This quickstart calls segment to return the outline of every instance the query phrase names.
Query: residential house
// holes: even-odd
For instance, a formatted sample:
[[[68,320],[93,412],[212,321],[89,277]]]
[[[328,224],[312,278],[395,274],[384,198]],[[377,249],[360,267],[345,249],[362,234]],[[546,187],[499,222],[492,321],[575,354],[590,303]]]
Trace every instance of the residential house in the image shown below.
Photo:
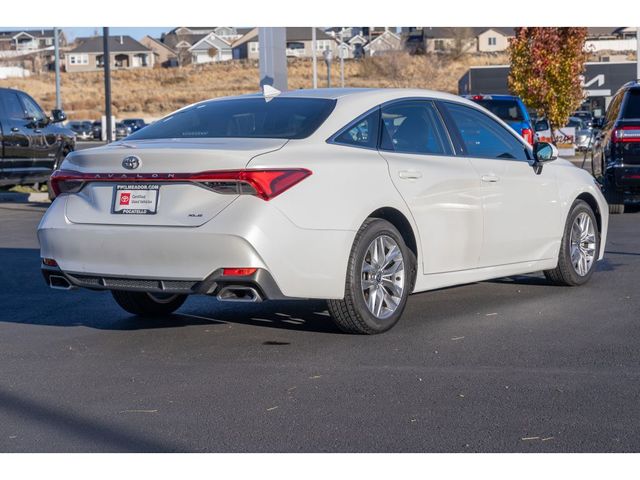
[[[178,65],[176,52],[165,44],[158,38],[154,38],[148,35],[140,39],[140,43],[148,48],[153,52],[154,60],[153,62],[154,66],[170,67],[174,67]]]
[[[161,36],[161,42],[176,53],[179,64],[198,63],[207,63],[233,59],[231,44],[253,29],[230,27],[178,27]]]
[[[109,36],[110,61],[112,68],[120,69],[139,68],[153,68],[155,59],[153,51],[130,36]],[[104,68],[103,36],[94,36],[85,40],[65,55],[65,63],[66,71],[70,72],[93,71]]]
[[[404,31],[406,48],[413,53],[455,53],[459,54],[468,53],[485,53],[505,51],[508,47],[509,41],[515,34],[514,29],[509,27],[410,27]]]
[[[25,52],[44,49],[53,46],[55,37],[53,29],[32,29],[34,30],[11,31],[0,31],[0,51],[12,50]],[[59,44],[62,48],[67,45],[66,37],[61,29],[59,32]]]
[[[286,53],[287,57],[300,58],[310,58],[313,52],[312,45],[312,27],[286,27]],[[259,47],[258,28],[255,28],[236,41],[232,45],[234,51],[234,58],[259,59]],[[322,55],[325,50],[330,49],[336,58],[338,54],[338,43],[334,38],[318,28],[316,28],[316,51],[318,55]]]
[[[394,33],[387,29],[385,31],[379,34],[363,47],[365,53],[369,56],[373,56],[390,53],[391,52],[402,50],[403,44],[400,35]]]

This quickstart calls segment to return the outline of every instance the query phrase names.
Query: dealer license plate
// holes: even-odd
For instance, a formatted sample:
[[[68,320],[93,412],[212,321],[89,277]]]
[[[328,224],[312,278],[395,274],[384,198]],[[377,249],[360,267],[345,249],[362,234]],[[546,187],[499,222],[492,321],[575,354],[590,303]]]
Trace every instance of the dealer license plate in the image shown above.
[[[156,214],[158,201],[159,190],[160,186],[157,184],[119,184],[114,187],[114,191],[112,211],[113,214]]]

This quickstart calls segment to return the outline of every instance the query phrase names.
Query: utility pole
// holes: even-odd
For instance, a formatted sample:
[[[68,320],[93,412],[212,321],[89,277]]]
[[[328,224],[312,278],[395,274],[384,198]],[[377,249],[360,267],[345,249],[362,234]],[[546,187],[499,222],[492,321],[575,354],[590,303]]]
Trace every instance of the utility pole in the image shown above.
[[[636,38],[637,42],[636,51],[636,57],[637,69],[636,80],[640,81],[640,27],[636,27]]]
[[[324,50],[323,54],[324,58],[327,68],[327,88],[331,88],[331,65],[333,57],[333,53],[331,49],[328,47]]]
[[[56,96],[55,107],[58,111],[62,109],[61,97],[60,74],[60,65],[59,42],[59,34],[60,30],[58,28],[54,28],[54,45],[55,79]]]
[[[106,133],[106,137],[107,143],[111,143],[113,141],[112,134],[112,120],[111,97],[111,78],[110,59],[109,36],[109,27],[103,27],[103,56],[105,91],[105,110],[106,120],[105,124],[107,132]]]
[[[312,81],[313,89],[317,89],[317,46],[316,31],[316,27],[312,27],[312,53],[313,75],[313,79]]]
[[[341,87],[343,88],[345,87],[344,76],[344,50],[343,46],[344,42],[344,29],[341,29],[340,36],[340,45],[339,49],[340,61],[340,69]]]

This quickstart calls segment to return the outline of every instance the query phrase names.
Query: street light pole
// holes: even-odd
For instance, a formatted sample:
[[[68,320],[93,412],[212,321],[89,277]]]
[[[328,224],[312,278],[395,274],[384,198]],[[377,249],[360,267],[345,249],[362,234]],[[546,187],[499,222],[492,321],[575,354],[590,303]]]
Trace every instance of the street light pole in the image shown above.
[[[341,30],[340,35],[340,45],[339,49],[340,61],[340,69],[341,87],[343,88],[345,87],[344,76],[344,47],[343,49],[344,41],[344,30]]]
[[[106,119],[105,126],[107,131],[106,136],[107,143],[111,143],[113,141],[112,134],[112,120],[111,97],[111,82],[110,59],[109,36],[109,27],[103,27],[103,56],[104,72],[105,94],[105,111]]]
[[[313,89],[317,89],[317,46],[316,31],[316,27],[312,27],[312,52],[313,76],[312,83]]]
[[[637,71],[636,80],[640,81],[640,27],[636,27],[636,38],[637,42],[636,53]]]
[[[61,97],[60,74],[60,65],[59,42],[59,29],[54,27],[54,52],[55,74],[55,80],[56,96],[55,107],[58,111],[62,109],[61,104]]]

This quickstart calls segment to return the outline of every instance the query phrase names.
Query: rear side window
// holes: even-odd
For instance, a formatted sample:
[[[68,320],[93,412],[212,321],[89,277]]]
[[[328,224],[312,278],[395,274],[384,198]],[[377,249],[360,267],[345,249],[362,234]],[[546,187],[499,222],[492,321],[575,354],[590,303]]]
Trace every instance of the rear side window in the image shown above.
[[[339,144],[373,149],[377,148],[379,127],[379,116],[380,118],[379,108],[364,117],[355,121],[342,130],[333,140],[333,143]]]
[[[636,89],[628,90],[627,98],[624,105],[623,113],[622,118],[629,119],[640,119],[640,90]]]
[[[262,138],[299,139],[308,137],[323,123],[333,110],[336,102],[331,99],[309,98],[273,98],[267,101],[261,96],[223,100],[214,100],[192,106],[174,113],[155,123],[130,135],[127,139],[135,140],[173,138]]]
[[[381,112],[382,130],[380,146],[381,150],[403,153],[431,154],[436,155],[452,155],[452,150],[446,132],[438,113],[432,102],[428,101],[403,101],[383,107]]]
[[[4,91],[0,93],[0,117],[3,118],[17,120],[24,120],[26,116],[26,113],[16,93]]]
[[[517,122],[524,121],[524,116],[521,108],[518,102],[514,100],[483,99],[474,101],[488,110],[501,119],[508,122],[510,121]]]
[[[528,160],[525,150],[525,146],[510,132],[489,116],[474,108],[450,102],[442,102],[451,122],[456,128],[455,136],[461,144],[462,149],[461,154],[472,157],[517,160]]]

